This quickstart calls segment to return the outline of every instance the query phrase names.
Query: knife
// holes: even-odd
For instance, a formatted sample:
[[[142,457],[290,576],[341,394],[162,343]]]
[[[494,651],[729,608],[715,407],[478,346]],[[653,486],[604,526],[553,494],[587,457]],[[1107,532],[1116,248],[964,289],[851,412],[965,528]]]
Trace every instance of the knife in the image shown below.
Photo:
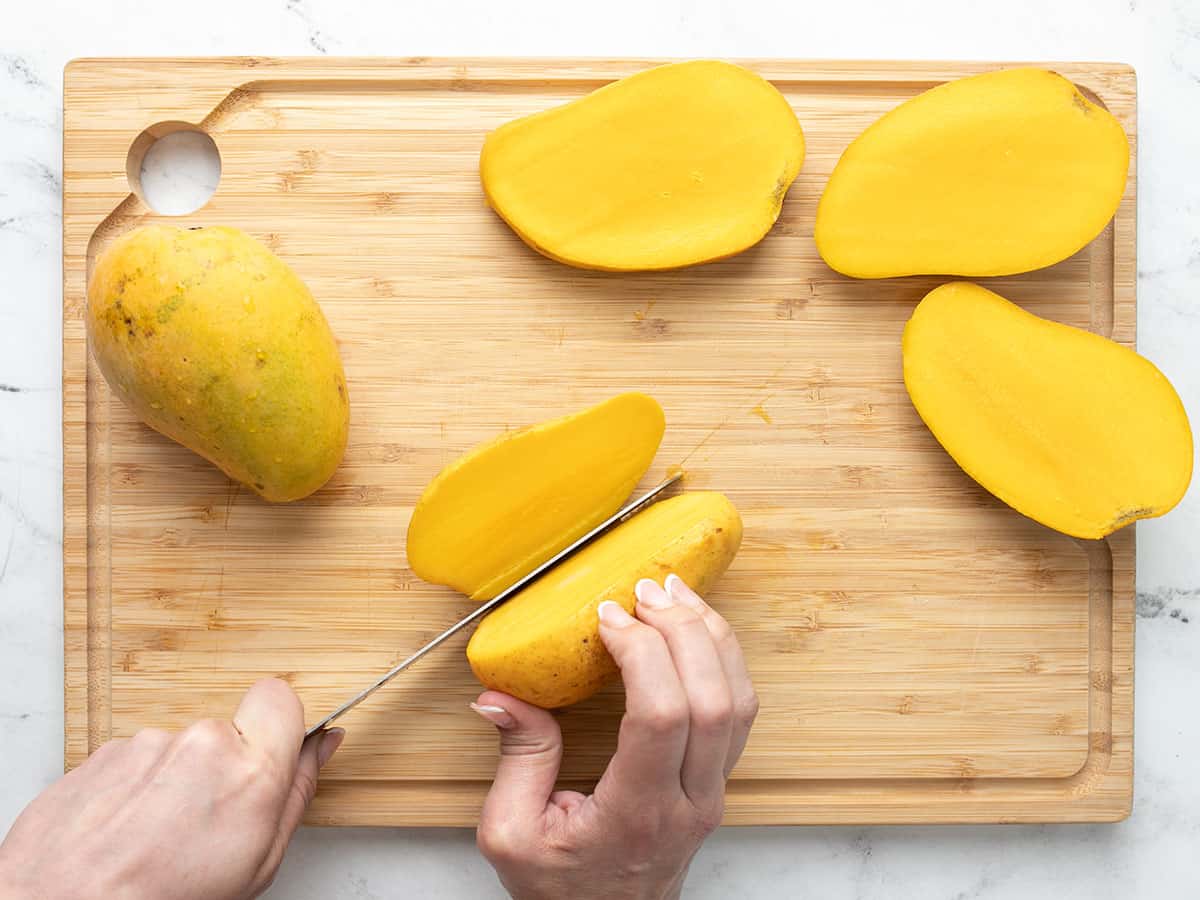
[[[306,731],[306,738],[324,729],[460,630],[492,611],[549,570],[649,505],[664,491],[682,477],[682,473],[676,473],[622,508],[595,528],[537,567],[499,594],[486,602],[388,671],[369,686],[351,698]]]

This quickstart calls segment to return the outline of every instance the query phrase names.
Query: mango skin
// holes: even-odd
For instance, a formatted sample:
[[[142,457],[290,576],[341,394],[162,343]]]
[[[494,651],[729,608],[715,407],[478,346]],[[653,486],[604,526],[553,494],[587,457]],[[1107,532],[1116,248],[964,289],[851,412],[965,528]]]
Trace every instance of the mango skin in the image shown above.
[[[346,381],[335,339],[321,310],[300,278],[266,247],[238,229],[223,227],[188,229],[153,224],[135,229],[115,240],[96,260],[88,285],[87,326],[93,355],[110,386],[145,424],[194,451],[267,500],[279,502],[301,499],[321,487],[337,468],[347,443],[350,408]]]
[[[662,270],[709,262],[736,254],[761,241],[777,219],[785,196],[801,167],[805,150],[802,128],[786,98],[774,86],[747,68],[716,60],[694,60],[650,68],[600,88],[572,102],[509,122],[487,135],[480,157],[480,178],[489,204],[529,246],[546,256],[571,266],[610,271]]]
[[[614,529],[539,579],[481,622],[466,648],[472,671],[483,685],[545,708],[564,707],[589,697],[617,674],[617,667],[599,637],[598,606],[610,599],[631,613],[635,611],[634,585],[643,577],[662,581],[672,571],[702,595],[707,594],[735,558],[742,539],[742,521],[735,507],[724,495],[714,492],[690,492],[660,502]]]
[[[1014,68],[953,80],[920,94],[882,116],[851,143],[837,163],[819,202],[813,235],[820,255],[833,270],[857,278],[877,278],[924,274],[976,277],[1016,274],[1048,266],[1070,257],[1099,235],[1118,209],[1125,188],[1130,154],[1128,139],[1119,121],[1058,73],[1034,68]]]
[[[666,428],[663,410],[651,396],[627,391],[583,411],[501,435],[473,449],[444,468],[423,491],[410,520],[406,546],[408,562],[415,574],[427,582],[449,585],[477,600],[490,599],[601,523],[620,507],[650,466]]]
[[[995,496],[1037,522],[1076,538],[1099,539],[1137,519],[1164,515],[1182,499],[1191,480],[1194,444],[1186,412],[1173,386],[1151,362],[1135,352],[1099,335],[1035,316],[993,292],[972,283],[956,282],[932,290],[919,304],[905,328],[902,341],[904,381],[915,408],[936,438],[964,471]]]

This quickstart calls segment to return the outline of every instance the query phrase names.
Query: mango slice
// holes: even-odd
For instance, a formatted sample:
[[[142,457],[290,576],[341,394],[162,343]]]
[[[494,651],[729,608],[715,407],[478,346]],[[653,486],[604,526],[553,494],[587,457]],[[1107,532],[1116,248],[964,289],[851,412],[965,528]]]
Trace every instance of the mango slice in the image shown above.
[[[117,395],[149,426],[192,450],[269,501],[293,501],[314,492],[329,479],[343,456],[348,434],[350,400],[337,344],[322,311],[300,278],[265,246],[235,228],[214,227],[191,229],[155,225],[135,229],[115,240],[96,260],[89,282],[87,318],[89,341],[100,370]]]
[[[798,173],[805,153],[802,129],[786,99],[773,86],[746,68],[718,61],[704,60],[658,66],[608,85],[574,102],[507,123],[487,136],[480,158],[481,179],[488,201],[525,242],[543,254],[571,266],[615,271],[671,269],[728,257],[759,242],[777,219],[785,194]]]
[[[742,523],[735,506],[723,495],[712,492],[694,492],[661,501],[614,529],[551,571],[483,619],[466,648],[468,660],[477,678],[486,686],[546,708],[562,707],[587,698],[617,673],[616,667],[600,639],[597,608],[605,600],[613,600],[632,613],[635,605],[634,585],[645,576],[661,581],[673,571],[702,595],[708,592],[735,557],[742,538]]]
[[[651,464],[664,432],[665,422],[660,404],[644,394],[630,392],[618,396],[582,412],[503,435],[468,452],[437,475],[423,493],[414,510],[407,534],[407,558],[413,571],[426,582],[451,586],[480,601],[491,598],[605,520],[621,506]]]
[[[1100,233],[1115,213],[1124,191],[1129,161],[1129,144],[1121,125],[1108,111],[1088,100],[1069,80],[1046,70],[1023,68],[986,73],[946,83],[917,96],[884,115],[850,144],[835,167],[818,206],[815,228],[816,247],[828,265],[843,274],[867,279],[918,274],[948,274],[974,277],[1014,274],[1052,265],[1076,253]]]
[[[1075,538],[1098,539],[1135,520],[1162,515],[1179,503],[1192,478],[1193,444],[1188,419],[1177,392],[1153,364],[1133,351],[1093,333],[1039,318],[979,285],[957,282],[934,289],[918,305],[903,333],[903,369],[905,384],[916,410],[941,444],[965,472],[995,496],[1032,519]]]

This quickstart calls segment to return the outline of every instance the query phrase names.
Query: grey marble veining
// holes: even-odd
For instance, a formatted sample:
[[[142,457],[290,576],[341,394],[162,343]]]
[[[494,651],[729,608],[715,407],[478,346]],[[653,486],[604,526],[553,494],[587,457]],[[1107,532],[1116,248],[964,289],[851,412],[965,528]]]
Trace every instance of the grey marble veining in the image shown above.
[[[285,7],[287,12],[299,19],[303,24],[306,30],[307,41],[311,50],[321,54],[329,53],[331,40],[329,36],[318,27],[312,14],[308,0],[286,0]]]
[[[349,4],[334,0],[212,0],[201,7],[120,0],[90,4],[43,0],[4,8],[0,36],[0,750],[0,831],[60,770],[62,739],[60,349],[61,70],[68,58],[80,55],[286,54],[731,56],[1042,59],[1111,59],[1133,62],[1139,70],[1139,345],[1174,381],[1194,419],[1200,420],[1200,179],[1195,177],[1200,139],[1200,7],[1194,0],[1011,0],[1000,2],[850,0],[826,5],[738,0],[615,0],[593,7],[543,0],[512,5],[481,0],[413,5],[377,0]],[[724,829],[698,855],[686,896],[705,898],[920,898],[934,900],[1178,898],[1200,896],[1200,779],[1195,772],[1200,752],[1200,488],[1167,518],[1138,525],[1136,794],[1133,817],[1118,826]],[[298,900],[499,897],[503,894],[465,830],[309,829],[300,833],[270,896]]]

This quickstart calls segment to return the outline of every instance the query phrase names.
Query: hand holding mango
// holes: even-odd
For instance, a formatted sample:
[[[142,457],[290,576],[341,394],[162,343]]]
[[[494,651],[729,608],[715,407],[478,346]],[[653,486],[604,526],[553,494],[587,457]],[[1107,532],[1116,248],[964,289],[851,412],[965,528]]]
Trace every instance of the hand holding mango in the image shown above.
[[[621,722],[617,750],[591,795],[554,788],[563,752],[562,736],[554,715],[497,691],[483,692],[474,708],[499,729],[501,755],[494,783],[485,802],[478,831],[478,844],[513,897],[588,900],[653,897],[677,898],[696,849],[722,819],[726,781],[742,753],[759,706],[739,643],[728,623],[679,578],[671,574],[663,585],[646,578],[637,583],[637,619],[616,602],[604,602],[599,609],[599,637],[619,668],[625,687],[625,712]]]

